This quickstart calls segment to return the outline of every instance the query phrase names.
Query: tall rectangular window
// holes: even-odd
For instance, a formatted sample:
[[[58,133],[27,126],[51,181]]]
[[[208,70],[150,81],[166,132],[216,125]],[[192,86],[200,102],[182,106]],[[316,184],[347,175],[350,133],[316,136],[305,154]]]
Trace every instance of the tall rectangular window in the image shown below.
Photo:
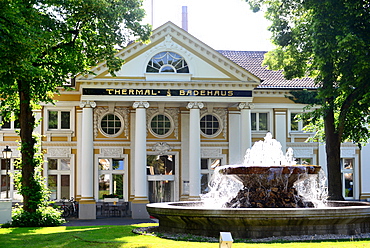
[[[51,192],[51,199],[70,199],[70,175],[53,175],[49,174],[48,177],[48,187]]]
[[[19,129],[20,127],[20,123],[18,119],[17,119],[10,121],[11,120],[7,121],[2,121],[1,124],[1,129],[6,130],[10,129],[8,130]],[[2,117],[1,119],[3,119]]]
[[[175,187],[175,183],[174,183],[176,171],[175,168],[176,168],[175,164],[176,162],[175,155],[147,155],[147,174],[149,190],[148,194],[149,202],[165,202],[174,201]]]
[[[346,198],[353,198],[354,196],[354,159],[352,158],[342,158],[341,161],[341,167],[343,182],[342,180],[343,188],[343,196]]]
[[[61,129],[70,129],[70,112],[68,111],[61,111]]]
[[[71,115],[70,111],[56,111],[52,110],[54,111],[48,111],[48,129],[61,129],[66,130],[71,129]]]
[[[71,166],[69,158],[48,158],[47,168],[48,174],[48,186],[51,191],[51,199],[63,199],[61,198],[69,199],[71,196],[71,187],[70,183],[71,177]]]
[[[298,119],[298,117],[299,113],[291,113],[290,116],[290,131],[303,131],[303,128],[309,123],[305,120],[302,120]]]
[[[252,130],[255,131],[268,131],[268,113],[251,113],[251,122]]]
[[[213,158],[202,158],[201,161],[201,193],[204,194],[208,192],[209,190],[209,182],[214,172],[214,169],[219,166],[221,166],[221,159]]]
[[[99,199],[103,199],[107,195],[112,195],[110,194],[116,195],[120,199],[124,199],[124,174],[125,164],[123,159],[105,159],[101,158],[99,161],[99,189],[98,187],[99,193]]]

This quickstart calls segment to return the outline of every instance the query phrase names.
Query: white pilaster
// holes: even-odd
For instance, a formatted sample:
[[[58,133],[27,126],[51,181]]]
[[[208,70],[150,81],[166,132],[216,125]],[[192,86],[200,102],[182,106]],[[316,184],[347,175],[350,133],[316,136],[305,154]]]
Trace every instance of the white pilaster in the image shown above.
[[[321,168],[325,173],[326,177],[327,176],[327,172],[326,155],[326,145],[323,143],[319,143],[318,150],[318,162],[317,164],[321,166]]]
[[[41,123],[40,121],[42,117],[42,113],[41,110],[33,110],[33,111],[35,115],[35,120],[36,122],[40,122]],[[36,126],[34,130],[34,133],[36,133],[40,135],[42,134],[42,125],[40,124]]]
[[[189,167],[184,165],[189,165],[189,132],[190,134],[189,127],[189,112],[188,110],[181,111],[181,154],[182,152],[181,161],[181,168],[182,188],[180,200],[188,200],[189,194]]]
[[[187,106],[188,109],[190,109],[189,142],[189,200],[199,199],[200,191],[200,180],[201,168],[200,163],[201,157],[200,150],[201,152],[200,135],[200,111],[204,106],[204,104],[200,102],[190,102]]]
[[[243,160],[243,154],[241,154],[241,136],[240,132],[241,128],[241,120],[240,122],[241,115],[240,111],[229,111],[228,114],[229,126],[228,124],[229,134],[229,161],[225,163],[228,164],[233,165],[237,164],[241,164]]]
[[[360,188],[361,190],[360,195],[361,199],[365,199],[370,202],[370,182],[368,178],[368,175],[370,175],[370,144],[366,144],[361,150],[361,163],[360,161],[361,166],[360,170],[361,172],[361,183]]]
[[[286,109],[275,109],[275,132],[274,130],[275,139],[279,141],[281,144],[283,153],[285,154],[286,153],[287,133],[287,119],[286,121],[287,116]]]
[[[135,120],[135,137],[134,156],[135,186],[135,191],[134,202],[143,203],[148,201],[148,189],[147,180],[146,165],[147,165],[146,161],[147,157],[146,152],[146,110],[149,106],[149,102],[135,102],[132,107],[136,109]]]
[[[82,176],[82,169],[81,167],[83,159],[81,158],[83,157],[82,150],[82,142],[83,144],[82,137],[82,132],[83,128],[82,119],[82,110],[77,110],[77,156],[77,169],[76,174],[77,174],[76,200],[78,200],[78,202],[81,198],[81,194]]]
[[[243,102],[238,105],[239,110],[240,108],[241,116],[241,125],[240,129],[241,145],[241,150],[240,152],[242,156],[243,159],[246,151],[246,150],[252,146],[251,119],[251,109],[255,106],[252,104]]]
[[[83,158],[81,161],[81,177],[79,177],[81,180],[81,195],[79,211],[79,219],[96,219],[96,206],[94,198],[94,157],[93,134],[93,110],[96,106],[95,102],[86,101],[81,103],[79,107],[83,108],[82,115],[82,134],[81,155]]]

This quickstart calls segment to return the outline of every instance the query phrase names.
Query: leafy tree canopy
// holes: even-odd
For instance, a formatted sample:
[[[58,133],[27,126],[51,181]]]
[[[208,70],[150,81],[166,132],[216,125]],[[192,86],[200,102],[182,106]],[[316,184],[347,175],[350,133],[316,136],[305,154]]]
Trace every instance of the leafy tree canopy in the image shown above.
[[[284,1],[276,0],[270,1],[258,0],[248,0],[255,11],[265,8],[267,18],[273,22],[269,29],[272,33],[272,40],[278,46],[275,50],[268,53],[265,62],[272,69],[284,69],[285,77],[289,79],[308,76],[315,78],[318,86],[319,98],[324,99],[321,110],[323,114],[328,107],[338,114],[334,125],[342,141],[349,140],[356,142],[366,141],[369,135],[368,130],[362,124],[366,122],[366,118],[369,113],[370,63],[369,51],[370,41],[370,2],[361,0],[348,1],[344,0],[291,0]]]
[[[271,69],[284,69],[285,77],[289,79],[308,76],[315,78],[318,88],[318,98],[322,100],[320,105],[313,113],[313,117],[322,116],[324,125],[319,118],[314,118],[318,127],[324,127],[329,177],[329,192],[335,199],[340,199],[340,189],[333,193],[333,187],[340,188],[340,173],[339,165],[340,155],[340,143],[349,140],[356,143],[365,142],[369,139],[368,119],[370,103],[370,70],[370,5],[369,1],[361,0],[247,0],[255,12],[263,9],[266,13],[266,18],[273,22],[269,29],[272,33],[272,40],[277,46],[275,50],[268,53],[265,60]]]
[[[111,72],[119,69],[124,61],[113,56],[117,51],[116,46],[124,47],[133,36],[139,37],[145,41],[149,39],[150,33],[150,26],[144,26],[139,23],[146,13],[141,8],[142,1],[138,0],[2,0],[0,4],[0,87],[0,92],[3,99],[16,101],[18,96],[18,90],[17,82],[27,80],[28,84],[30,97],[34,103],[51,101],[56,86],[63,86],[68,79],[80,73],[87,73],[90,67],[95,65],[103,60],[107,60],[107,64]],[[18,107],[9,101],[4,101],[8,108]]]
[[[54,94],[58,92],[57,87],[65,86],[67,80],[78,74],[84,74],[89,72],[89,68],[106,59],[109,70],[112,74],[121,67],[123,61],[115,56],[117,46],[124,47],[130,37],[137,37],[145,41],[149,39],[151,31],[151,26],[139,24],[145,15],[141,0],[1,0],[0,5],[0,78],[0,111],[5,120],[9,118],[12,112],[20,122],[21,149],[22,161],[21,165],[22,171],[21,180],[24,208],[26,212],[35,213],[42,200],[36,168],[40,165],[40,160],[35,159],[36,147],[36,139],[31,135],[36,124],[33,111],[39,102],[52,102]]]

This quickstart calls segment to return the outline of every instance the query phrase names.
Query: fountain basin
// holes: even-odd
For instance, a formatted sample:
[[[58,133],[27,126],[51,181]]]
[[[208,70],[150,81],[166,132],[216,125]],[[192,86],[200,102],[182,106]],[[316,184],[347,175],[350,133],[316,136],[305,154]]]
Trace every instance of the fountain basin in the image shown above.
[[[319,173],[321,166],[313,165],[295,165],[291,166],[228,166],[223,168],[219,170],[219,173],[226,176],[236,176],[243,182],[244,186],[249,188],[256,187],[263,185],[266,187],[272,187],[278,185],[284,185],[291,189],[296,181],[305,179],[311,175],[315,175]]]
[[[370,232],[370,203],[364,202],[336,201],[329,201],[327,207],[319,208],[215,208],[215,209],[203,207],[204,203],[200,202],[187,202],[155,203],[147,205],[147,210],[149,214],[159,220],[159,229],[163,232],[188,233],[213,237],[218,237],[220,232],[231,232],[232,236],[236,238],[261,238],[275,236],[306,235],[325,234],[338,234],[351,235],[361,233]]]

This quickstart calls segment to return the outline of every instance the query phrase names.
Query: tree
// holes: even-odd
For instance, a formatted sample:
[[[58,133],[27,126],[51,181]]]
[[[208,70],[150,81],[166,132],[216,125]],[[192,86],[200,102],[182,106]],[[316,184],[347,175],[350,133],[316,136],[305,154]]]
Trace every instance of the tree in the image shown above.
[[[267,54],[266,63],[272,69],[283,69],[287,79],[309,76],[315,78],[318,88],[318,99],[322,102],[318,109],[312,111],[311,120],[318,128],[321,119],[324,123],[324,139],[326,144],[329,199],[343,200],[340,162],[340,147],[342,142],[349,141],[359,144],[368,140],[369,136],[369,131],[367,127],[370,103],[369,99],[370,77],[369,69],[370,65],[369,49],[370,43],[370,5],[368,1],[360,0],[263,0],[248,0],[254,12],[266,7],[266,18],[272,21],[270,29],[273,35],[272,40],[277,45],[276,49]]]
[[[20,121],[20,131],[22,164],[21,169],[22,173],[21,180],[22,187],[20,191],[23,197],[24,211],[35,212],[40,203],[39,186],[34,172],[38,162],[35,158],[35,139],[32,135],[36,123],[33,111],[40,102],[53,102],[53,97],[60,87],[66,87],[66,80],[80,73],[88,73],[89,68],[105,59],[111,73],[119,69],[123,63],[121,59],[114,57],[117,50],[114,46],[124,47],[130,37],[139,37],[144,41],[148,40],[150,35],[150,26],[139,24],[145,13],[141,8],[142,0],[1,0],[0,5],[0,82],[1,114],[7,120],[13,116]]]

